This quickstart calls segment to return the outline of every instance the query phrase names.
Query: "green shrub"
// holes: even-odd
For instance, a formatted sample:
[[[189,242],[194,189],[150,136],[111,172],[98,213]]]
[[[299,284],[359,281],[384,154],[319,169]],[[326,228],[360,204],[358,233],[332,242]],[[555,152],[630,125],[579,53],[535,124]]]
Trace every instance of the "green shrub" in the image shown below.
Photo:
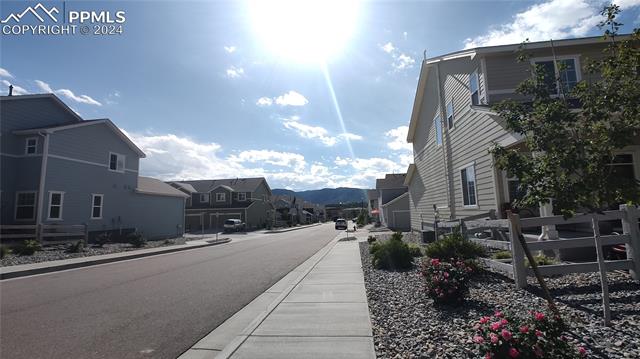
[[[84,251],[84,242],[80,240],[75,243],[72,243],[66,250],[67,253],[80,253]]]
[[[401,241],[392,239],[381,243],[376,242],[371,246],[370,251],[373,257],[372,262],[373,266],[378,269],[397,270],[402,270],[411,268],[413,264],[412,263],[413,257],[408,245]]]
[[[5,258],[11,251],[8,247],[3,245],[4,246],[0,246],[0,259]]]
[[[542,266],[556,264],[557,260],[551,257],[548,257],[543,254],[539,254],[533,257],[535,261],[538,266]],[[525,261],[525,267],[530,267],[530,264],[527,258]]]
[[[512,257],[512,255],[510,251],[502,250],[504,251],[499,251],[493,254],[493,258],[496,259],[511,259]]]
[[[127,235],[127,239],[128,243],[132,245],[133,247],[140,248],[146,245],[147,241],[142,234],[142,233],[138,232],[134,232]]]
[[[377,241],[376,237],[372,235],[369,235],[367,239],[367,241],[370,245],[371,244]]]
[[[451,259],[457,259],[466,260],[475,259],[479,257],[486,256],[486,252],[484,247],[465,238],[462,235],[459,231],[447,235],[442,239],[436,241],[426,246],[425,253],[429,258],[437,258],[447,262]]]
[[[422,254],[422,250],[420,246],[414,243],[409,243],[408,246],[410,252],[413,257],[420,257],[424,254]]]
[[[36,251],[40,251],[42,249],[39,242],[36,240],[25,240],[19,245],[13,251],[19,255],[33,255]]]
[[[99,246],[97,247],[102,247],[106,244],[110,242],[111,242],[111,233],[107,232],[102,232],[104,233],[100,233],[95,239],[95,243]]]

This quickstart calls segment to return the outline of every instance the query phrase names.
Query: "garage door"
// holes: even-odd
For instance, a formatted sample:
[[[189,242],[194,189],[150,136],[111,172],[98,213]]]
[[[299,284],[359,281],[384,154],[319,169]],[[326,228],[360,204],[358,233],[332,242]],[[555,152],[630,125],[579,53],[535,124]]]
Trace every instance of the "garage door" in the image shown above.
[[[213,213],[210,214],[209,223],[210,228],[215,229],[222,230],[223,228],[224,221],[228,219],[241,219],[242,221],[241,213],[237,212],[239,213],[221,213],[217,216]]]

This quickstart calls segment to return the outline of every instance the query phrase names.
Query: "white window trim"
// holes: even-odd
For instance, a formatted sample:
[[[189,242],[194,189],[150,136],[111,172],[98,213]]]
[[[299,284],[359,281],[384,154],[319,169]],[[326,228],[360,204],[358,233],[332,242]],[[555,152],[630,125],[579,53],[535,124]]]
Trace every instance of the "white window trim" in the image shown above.
[[[15,196],[14,215],[14,220],[19,221],[29,221],[34,220],[36,215],[37,209],[37,191],[17,191]],[[32,218],[17,218],[18,206],[18,198],[20,194],[28,194],[33,192],[34,196],[34,203],[33,205],[34,209]]]
[[[29,137],[25,139],[25,155],[28,156],[33,156],[38,155],[38,146],[39,142],[38,137]],[[30,146],[29,145],[29,141],[31,140],[35,140],[35,149],[34,153],[29,153],[28,150]]]
[[[47,214],[47,220],[55,221],[59,221],[63,220],[63,212],[64,196],[65,192],[59,191],[49,191],[49,202]],[[54,194],[60,194],[60,203],[59,205],[60,209],[59,214],[59,218],[52,218],[50,217],[51,213],[52,203],[51,202],[53,193]]]
[[[238,195],[238,201],[246,201],[247,199],[246,192],[239,192]],[[242,194],[243,198],[241,200],[241,196]]]
[[[433,118],[434,130],[434,135],[435,133],[434,141],[437,147],[438,147],[442,146],[443,140],[443,135],[442,120],[440,114],[438,114]],[[436,126],[436,122],[439,122],[440,126],[440,143],[438,143],[438,126]]]
[[[218,192],[217,194],[216,192],[216,202],[225,202],[226,200],[226,193],[222,192]],[[219,196],[221,196],[221,199],[219,199]]]
[[[200,195],[199,199],[200,203],[207,203],[209,202],[210,194],[206,193],[200,193]]]
[[[576,82],[580,82],[582,80],[581,73],[580,54],[570,55],[553,56],[539,57],[531,58],[530,61],[531,65],[535,68],[536,62],[554,61],[554,77],[558,79],[559,71],[557,61],[562,60],[573,59],[575,64],[576,72]],[[551,94],[551,97],[559,97],[561,93],[559,81],[556,81],[556,94]]]
[[[478,202],[477,179],[477,174],[475,166],[475,161],[472,162],[467,164],[463,166],[459,167],[458,172],[460,179],[461,186],[462,202],[464,208],[479,208]],[[475,204],[465,205],[464,202],[464,189],[463,189],[466,184],[462,181],[461,171],[466,169],[470,167],[473,167],[474,173],[474,183],[475,181],[474,188],[475,200]]]
[[[473,106],[477,104],[473,104],[473,92],[471,92],[471,77],[475,75],[477,81],[478,91],[477,89],[478,95],[478,103],[477,105],[481,105],[486,103],[486,100],[483,88],[481,85],[480,78],[480,73],[478,69],[477,68],[469,74],[469,95],[470,105]]]
[[[92,194],[91,201],[91,208],[90,219],[94,220],[103,218],[104,196],[103,194],[102,194]],[[96,207],[94,202],[96,197],[101,197],[100,206],[100,216],[98,217],[94,217],[93,215],[95,207]]]
[[[447,130],[453,130],[455,127],[455,110],[453,102],[453,99],[450,99],[445,105],[445,114],[446,118]],[[449,127],[449,117],[447,112],[449,105],[451,105],[452,113],[451,111],[452,123],[451,121],[452,125],[453,126]]]
[[[126,168],[126,156],[122,154],[114,152],[109,152],[107,167],[109,171],[114,172],[120,173],[124,173]],[[117,156],[116,163],[116,169],[111,169],[110,165],[111,161],[111,157],[112,155],[116,155]],[[119,157],[122,157],[122,160],[123,166],[121,171],[117,169],[117,165]]]

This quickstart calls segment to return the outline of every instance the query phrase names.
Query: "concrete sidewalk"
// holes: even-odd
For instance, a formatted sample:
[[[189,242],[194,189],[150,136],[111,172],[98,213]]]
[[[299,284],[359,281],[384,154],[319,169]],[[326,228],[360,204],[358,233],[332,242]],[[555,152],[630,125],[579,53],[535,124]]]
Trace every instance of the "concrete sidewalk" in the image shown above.
[[[195,358],[328,358],[370,359],[375,357],[372,333],[358,243],[354,238],[354,233],[349,234],[352,240],[344,241],[346,234],[342,231],[329,244],[224,323],[182,355],[180,359]],[[366,230],[356,236],[366,238]]]

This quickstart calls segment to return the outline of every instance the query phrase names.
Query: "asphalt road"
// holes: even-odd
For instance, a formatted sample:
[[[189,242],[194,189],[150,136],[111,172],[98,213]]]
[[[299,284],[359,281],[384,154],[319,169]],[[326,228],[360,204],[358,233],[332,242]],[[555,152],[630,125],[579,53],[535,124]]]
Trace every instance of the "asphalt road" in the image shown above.
[[[0,358],[175,358],[321,248],[338,234],[331,224],[277,234],[249,235],[247,239],[216,246],[74,270],[2,281],[0,285]]]

